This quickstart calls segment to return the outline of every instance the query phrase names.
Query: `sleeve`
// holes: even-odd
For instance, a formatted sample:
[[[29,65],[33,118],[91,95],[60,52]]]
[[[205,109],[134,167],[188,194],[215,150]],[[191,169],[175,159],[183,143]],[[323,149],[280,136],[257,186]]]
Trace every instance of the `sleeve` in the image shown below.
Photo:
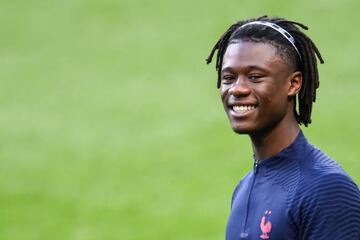
[[[314,178],[312,182],[303,187],[301,194],[298,191],[298,203],[295,210],[296,212],[298,235],[299,239],[314,240],[327,240],[331,239],[352,240],[360,240],[360,191],[356,184],[347,176],[343,174],[330,174],[328,175]]]

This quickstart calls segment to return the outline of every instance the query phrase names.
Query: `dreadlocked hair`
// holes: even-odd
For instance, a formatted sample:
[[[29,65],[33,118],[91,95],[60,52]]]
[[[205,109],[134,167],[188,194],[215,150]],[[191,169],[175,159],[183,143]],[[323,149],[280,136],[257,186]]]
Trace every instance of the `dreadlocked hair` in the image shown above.
[[[221,36],[214,46],[206,60],[207,64],[211,62],[216,51],[217,51],[215,68],[218,74],[217,87],[220,88],[221,78],[221,69],[225,52],[229,44],[234,43],[241,40],[246,41],[268,43],[277,48],[281,56],[286,58],[296,69],[302,73],[302,86],[297,97],[294,97],[294,111],[297,122],[306,126],[311,123],[311,118],[312,106],[316,99],[316,91],[319,86],[319,77],[317,65],[317,58],[321,63],[325,63],[318,49],[311,39],[301,31],[298,27],[306,30],[309,28],[301,23],[275,17],[271,18],[262,15],[262,17],[240,21],[230,26],[228,30]],[[295,41],[295,45],[299,52],[297,52],[294,47],[284,36],[270,27],[258,24],[251,24],[244,26],[245,24],[254,21],[264,21],[274,23],[284,29],[294,37]],[[296,108],[297,100],[299,103],[298,112]]]

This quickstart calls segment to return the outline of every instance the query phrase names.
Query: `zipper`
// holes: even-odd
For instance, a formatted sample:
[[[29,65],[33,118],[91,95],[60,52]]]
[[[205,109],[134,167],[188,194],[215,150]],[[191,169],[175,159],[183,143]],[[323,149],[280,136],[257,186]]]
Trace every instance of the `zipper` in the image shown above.
[[[258,171],[259,160],[255,160],[253,170],[254,174],[249,192],[246,209],[243,230],[241,233],[240,238],[242,239],[246,239],[248,237],[248,233],[246,231],[248,217],[249,211],[249,207],[251,195],[254,185],[256,177],[256,175]]]

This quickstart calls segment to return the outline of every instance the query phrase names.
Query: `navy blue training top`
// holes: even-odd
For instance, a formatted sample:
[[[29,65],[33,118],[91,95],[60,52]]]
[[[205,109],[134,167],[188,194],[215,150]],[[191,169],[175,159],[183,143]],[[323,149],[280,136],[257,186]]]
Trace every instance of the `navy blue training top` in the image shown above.
[[[245,239],[249,240],[268,239],[278,240],[287,239],[295,240],[299,239],[314,240],[360,240],[360,192],[358,187],[337,163],[307,141],[301,131],[293,143],[276,155],[254,164],[254,170],[248,173],[238,185],[233,193],[231,211],[227,226],[226,235],[226,240],[236,240]]]

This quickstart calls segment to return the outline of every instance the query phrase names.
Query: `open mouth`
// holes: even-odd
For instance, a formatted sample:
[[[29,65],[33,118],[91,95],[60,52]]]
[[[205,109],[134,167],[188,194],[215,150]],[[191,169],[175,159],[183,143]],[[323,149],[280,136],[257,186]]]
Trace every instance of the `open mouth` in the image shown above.
[[[253,110],[257,107],[253,105],[234,105],[233,107],[232,105],[232,109],[234,112],[241,113],[245,113],[249,111]]]

